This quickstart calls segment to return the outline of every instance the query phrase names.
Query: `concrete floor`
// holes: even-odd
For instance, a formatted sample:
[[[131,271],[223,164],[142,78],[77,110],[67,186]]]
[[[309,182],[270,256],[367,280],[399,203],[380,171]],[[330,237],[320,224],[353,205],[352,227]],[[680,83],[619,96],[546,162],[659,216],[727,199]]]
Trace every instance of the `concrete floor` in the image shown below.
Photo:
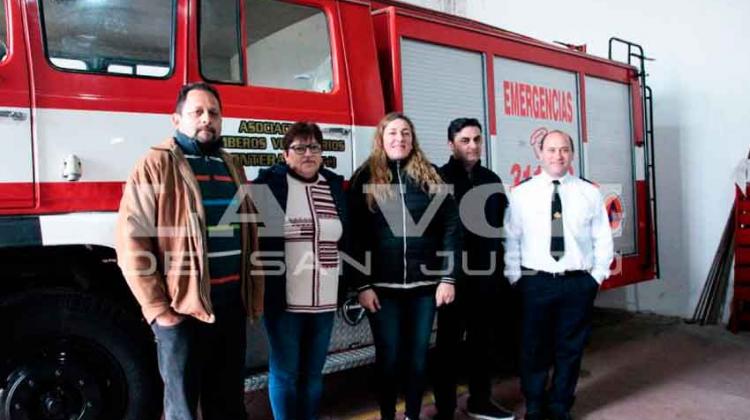
[[[730,420],[750,420],[750,332],[733,335],[721,327],[703,327],[685,324],[682,320],[657,316],[600,310],[596,312],[594,332],[585,356],[573,414],[576,419],[607,420],[633,419]],[[378,419],[377,406],[371,393],[371,371],[369,367],[327,376],[326,380],[322,413],[324,419]],[[523,415],[523,402],[517,378],[506,375],[498,377],[493,390],[494,397],[519,416]],[[272,419],[267,393],[259,390],[246,396],[249,418],[255,420]],[[426,395],[423,417],[427,419],[435,412],[430,392]],[[459,406],[464,407],[467,391],[462,385]],[[456,419],[468,419],[459,409]]]

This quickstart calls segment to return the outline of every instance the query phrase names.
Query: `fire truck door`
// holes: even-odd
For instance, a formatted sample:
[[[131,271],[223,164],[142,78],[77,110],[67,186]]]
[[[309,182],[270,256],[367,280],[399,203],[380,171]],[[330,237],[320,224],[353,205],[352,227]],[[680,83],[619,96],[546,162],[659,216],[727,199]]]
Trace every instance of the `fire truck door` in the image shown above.
[[[34,196],[31,131],[31,119],[29,79],[19,1],[15,0],[0,0],[0,142],[2,160],[0,164],[0,208],[25,208],[34,206]]]

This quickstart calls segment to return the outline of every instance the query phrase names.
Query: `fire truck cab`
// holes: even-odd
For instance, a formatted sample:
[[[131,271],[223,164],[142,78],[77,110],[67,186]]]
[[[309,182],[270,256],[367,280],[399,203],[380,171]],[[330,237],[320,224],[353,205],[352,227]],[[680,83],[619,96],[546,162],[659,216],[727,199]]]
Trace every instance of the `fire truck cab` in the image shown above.
[[[347,177],[367,157],[377,122],[386,111],[399,110],[413,117],[423,147],[434,164],[442,165],[449,155],[444,132],[450,120],[463,115],[482,120],[487,138],[484,162],[510,186],[539,171],[533,145],[546,129],[564,129],[576,141],[575,171],[602,185],[621,259],[605,287],[615,287],[656,277],[654,204],[641,73],[637,68],[546,43],[472,21],[392,1],[336,0],[108,0],[0,0],[0,136],[3,140],[0,170],[0,375],[0,417],[12,419],[34,418],[125,419],[159,418],[161,388],[156,370],[153,338],[119,271],[113,249],[115,217],[124,182],[136,161],[152,145],[174,132],[169,119],[178,89],[187,82],[206,80],[219,90],[223,104],[225,146],[245,168],[249,178],[281,158],[281,138],[290,124],[301,119],[318,122],[324,131],[324,164]],[[337,316],[326,373],[372,362],[374,351],[367,324],[352,322],[352,316]],[[267,355],[264,333],[257,323],[248,327],[247,388],[264,387]],[[341,313],[358,315],[356,304]]]

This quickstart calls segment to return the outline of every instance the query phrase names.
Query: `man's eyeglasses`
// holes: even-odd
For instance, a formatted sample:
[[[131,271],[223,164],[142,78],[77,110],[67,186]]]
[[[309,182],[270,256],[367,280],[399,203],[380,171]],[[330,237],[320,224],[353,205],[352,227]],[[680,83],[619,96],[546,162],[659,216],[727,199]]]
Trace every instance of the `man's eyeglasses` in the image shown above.
[[[304,155],[308,148],[312,154],[320,154],[322,151],[321,145],[316,143],[310,143],[312,144],[301,145],[301,144],[289,146],[289,150],[292,150],[295,154],[300,155]]]

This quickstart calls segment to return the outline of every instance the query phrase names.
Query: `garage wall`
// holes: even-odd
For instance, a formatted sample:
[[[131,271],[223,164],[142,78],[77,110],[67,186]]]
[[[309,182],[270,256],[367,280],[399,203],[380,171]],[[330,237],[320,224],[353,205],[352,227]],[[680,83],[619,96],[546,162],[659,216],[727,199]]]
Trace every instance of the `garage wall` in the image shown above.
[[[742,0],[687,1],[671,0],[591,1],[581,0],[553,1],[466,0],[465,16],[543,40],[587,45],[589,53],[606,57],[608,37],[616,36],[643,44],[647,54],[657,60],[647,64],[655,98],[655,128],[660,251],[662,274],[659,280],[602,293],[598,305],[687,317],[691,315],[698,300],[733,201],[732,169],[747,152],[750,145],[747,127],[750,119],[750,54],[743,45],[750,36],[750,25],[743,25],[750,13],[750,3]],[[444,1],[412,1],[446,11]]]

